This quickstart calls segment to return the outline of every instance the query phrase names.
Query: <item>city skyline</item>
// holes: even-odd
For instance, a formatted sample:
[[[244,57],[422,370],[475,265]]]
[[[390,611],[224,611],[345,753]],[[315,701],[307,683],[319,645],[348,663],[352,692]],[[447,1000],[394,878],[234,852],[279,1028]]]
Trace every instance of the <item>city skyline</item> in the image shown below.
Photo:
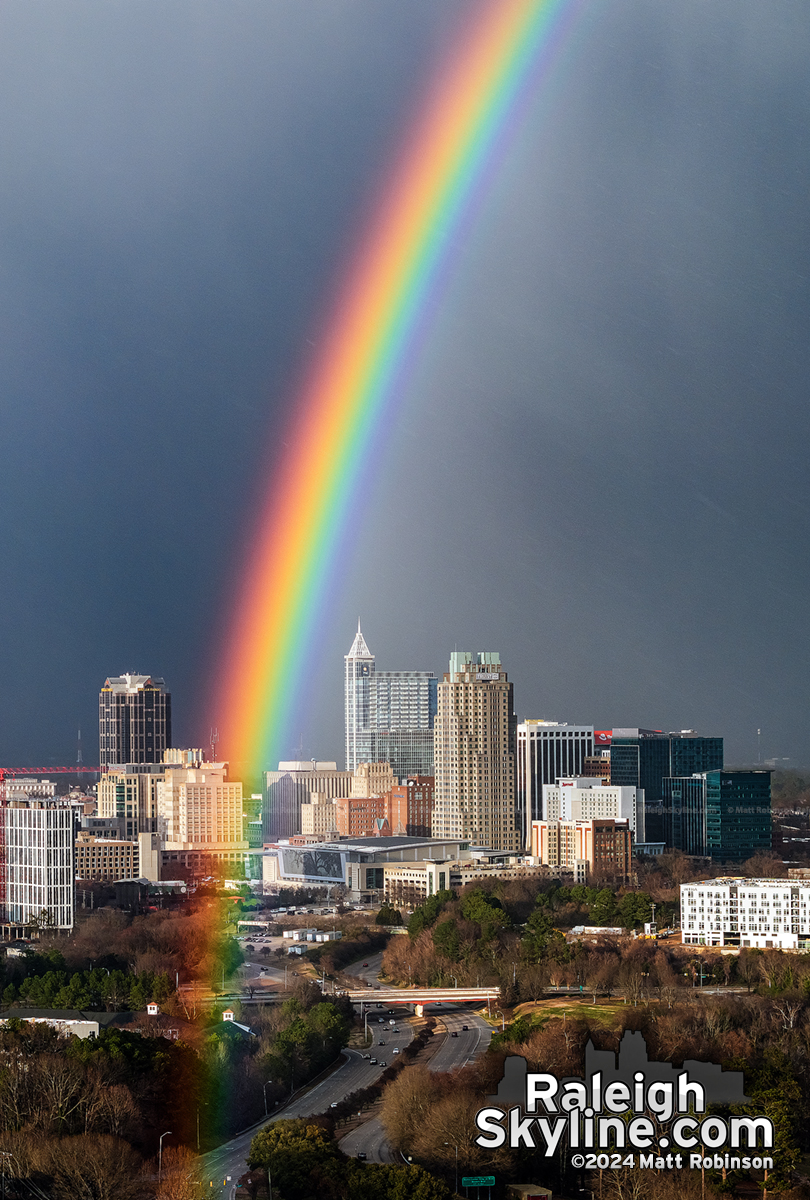
[[[792,2],[765,11],[751,0],[730,12],[683,1],[661,13],[632,0],[582,16],[550,88],[530,103],[462,243],[386,443],[368,462],[363,504],[344,547],[342,572],[319,631],[288,756],[342,760],[341,663],[356,617],[388,668],[440,670],[455,645],[497,646],[514,685],[517,717],[619,726],[691,727],[725,740],[728,764],[806,765],[806,526],[807,222],[810,14]],[[289,402],[323,332],[323,307],[421,92],[457,36],[464,5],[416,0],[394,12],[361,0],[340,0],[311,12],[286,2],[224,22],[214,4],[113,11],[93,1],[69,14],[48,0],[37,6],[8,6],[0,17],[7,190],[0,201],[0,235],[8,248],[0,304],[9,333],[2,363],[4,556],[0,762],[21,767],[75,762],[77,728],[92,729],[97,692],[110,672],[157,671],[172,692],[175,744],[206,746],[218,715],[202,716],[260,483],[278,469]]]

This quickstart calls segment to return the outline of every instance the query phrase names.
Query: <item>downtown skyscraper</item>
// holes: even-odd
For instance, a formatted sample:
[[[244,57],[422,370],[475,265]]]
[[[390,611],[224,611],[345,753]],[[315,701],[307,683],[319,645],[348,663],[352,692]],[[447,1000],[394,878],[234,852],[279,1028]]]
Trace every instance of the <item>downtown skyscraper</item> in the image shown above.
[[[438,709],[435,727],[435,784],[432,834],[433,838],[459,838],[473,845],[508,852],[519,849],[521,839],[516,823],[516,720],[513,709],[513,689],[502,667],[499,654],[491,652],[452,652],[448,672],[438,687]]]
[[[125,674],[106,679],[99,696],[99,761],[102,769],[112,764],[162,763],[164,751],[172,746],[171,719],[171,695],[166,689],[164,679],[145,675]]]
[[[344,686],[346,769],[352,771],[363,762],[388,762],[400,782],[410,776],[433,775],[434,753],[433,729],[437,706],[437,679],[432,671],[377,671],[375,657],[368,648],[358,622],[358,630],[349,652],[345,657]]]

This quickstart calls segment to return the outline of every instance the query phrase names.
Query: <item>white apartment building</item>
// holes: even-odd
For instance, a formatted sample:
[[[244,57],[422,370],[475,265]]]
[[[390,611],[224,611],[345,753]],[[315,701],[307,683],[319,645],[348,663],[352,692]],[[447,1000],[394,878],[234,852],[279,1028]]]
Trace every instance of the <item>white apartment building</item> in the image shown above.
[[[635,842],[645,842],[645,806],[644,789],[630,786],[605,785],[599,780],[592,777],[559,778],[555,784],[542,786],[543,819],[547,821],[589,821],[597,819],[607,819],[628,820]]]
[[[578,725],[542,719],[527,719],[517,726],[517,785],[516,806],[517,822],[524,848],[530,847],[532,822],[547,818],[542,804],[543,786],[556,783],[558,779],[582,775],[585,759],[594,755],[594,727],[590,725]]]
[[[6,888],[4,921],[10,924],[23,926],[35,924],[52,929],[71,930],[74,923],[74,842],[73,813],[70,805],[60,800],[12,801],[1,810],[5,826]]]
[[[746,948],[796,950],[810,950],[810,880],[757,879],[722,877],[681,885],[681,915],[682,943],[688,945],[727,946]]]

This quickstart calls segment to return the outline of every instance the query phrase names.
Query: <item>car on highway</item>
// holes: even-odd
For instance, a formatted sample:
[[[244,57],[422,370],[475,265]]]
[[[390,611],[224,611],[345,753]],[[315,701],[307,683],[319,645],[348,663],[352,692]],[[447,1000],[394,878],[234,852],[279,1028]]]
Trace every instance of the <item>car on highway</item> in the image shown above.
[[[381,1039],[378,1043],[379,1046],[383,1046],[386,1044],[385,1041],[386,1040]]]
[[[451,1036],[455,1038],[459,1036],[459,1034],[457,1030],[453,1030]]]
[[[338,1102],[332,1102],[330,1106],[332,1108],[337,1108],[338,1106]]]
[[[396,1047],[398,1048],[394,1048],[392,1053],[395,1055],[399,1055],[400,1053],[400,1048]]]
[[[368,1158],[366,1152],[358,1152],[357,1156],[358,1160],[360,1160],[364,1161]]]
[[[462,1030],[464,1031],[468,1031],[469,1027],[466,1023],[462,1026]]]
[[[379,1065],[384,1068],[388,1065],[387,1064],[385,1061],[381,1061]]]
[[[369,963],[366,961],[367,962],[363,962],[362,966],[364,967],[368,967]]]
[[[362,1056],[364,1060],[368,1060],[370,1059],[370,1055],[367,1053]]]
[[[395,1026],[392,1032],[399,1033],[400,1031],[399,1027]]]
[[[371,1058],[370,1060],[370,1064],[373,1065],[377,1065],[377,1061],[379,1061],[375,1058]]]

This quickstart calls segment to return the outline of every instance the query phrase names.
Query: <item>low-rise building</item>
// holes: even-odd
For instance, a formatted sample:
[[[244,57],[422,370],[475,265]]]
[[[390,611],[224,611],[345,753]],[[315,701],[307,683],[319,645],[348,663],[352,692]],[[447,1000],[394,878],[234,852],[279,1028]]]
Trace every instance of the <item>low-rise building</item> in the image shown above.
[[[76,837],[75,850],[75,875],[78,880],[108,881],[139,878],[140,874],[139,842],[118,838],[100,837],[85,830],[79,830]]]
[[[572,871],[575,883],[584,883],[592,874],[615,877],[628,882],[632,872],[633,835],[629,820],[608,818],[585,820],[546,820],[532,823],[532,856],[554,871]]]
[[[741,877],[720,877],[681,885],[681,927],[683,944],[723,947],[794,950],[810,950],[810,880],[790,879],[752,879]]]

